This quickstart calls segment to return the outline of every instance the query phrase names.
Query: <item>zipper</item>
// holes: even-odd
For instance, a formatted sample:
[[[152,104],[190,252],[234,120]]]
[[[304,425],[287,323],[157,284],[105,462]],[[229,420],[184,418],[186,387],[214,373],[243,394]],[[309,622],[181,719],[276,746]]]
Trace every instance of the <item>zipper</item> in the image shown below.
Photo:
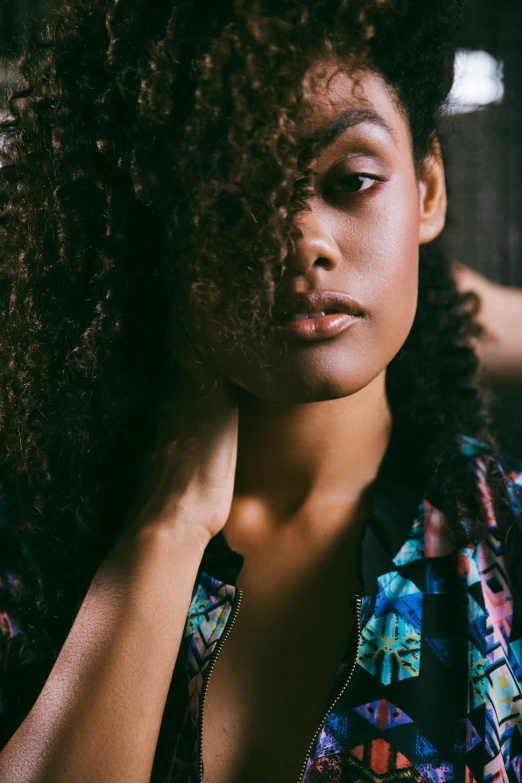
[[[222,634],[217,642],[213,653],[208,663],[206,671],[203,680],[200,698],[198,724],[198,758],[199,780],[202,783],[204,775],[203,760],[203,725],[206,693],[208,689],[209,680],[216,663],[217,658],[231,631],[238,614],[242,598],[242,590],[236,587],[236,592],[234,598],[230,614]]]
[[[299,779],[298,783],[303,783],[304,776],[306,771],[308,760],[318,736],[324,725],[330,713],[345,691],[349,684],[353,675],[357,661],[361,632],[361,622],[360,620],[362,600],[359,594],[353,594],[356,601],[356,616],[357,638],[356,648],[351,668],[341,688],[334,699],[329,706],[318,727],[314,734],[311,742],[308,748]]]
[[[204,778],[203,757],[203,726],[206,695],[210,678],[218,657],[231,631],[237,617],[242,599],[242,592],[240,588],[236,588],[236,592],[230,614],[223,632],[217,643],[206,670],[201,689],[198,724],[198,759],[199,781],[202,783]],[[357,639],[354,657],[350,671],[341,688],[335,698],[329,706],[312,738],[305,757],[298,783],[302,783],[305,774],[309,756],[328,716],[347,688],[354,672],[357,660],[361,633],[360,615],[362,600],[359,595],[355,593],[356,605],[356,617]]]

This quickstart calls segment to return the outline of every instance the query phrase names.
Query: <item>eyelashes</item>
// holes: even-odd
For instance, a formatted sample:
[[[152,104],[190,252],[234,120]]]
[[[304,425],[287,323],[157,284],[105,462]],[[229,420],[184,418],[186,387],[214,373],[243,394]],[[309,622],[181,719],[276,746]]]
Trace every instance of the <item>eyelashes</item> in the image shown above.
[[[346,175],[339,179],[331,189],[331,192],[335,194],[348,194],[348,195],[361,193],[373,190],[385,181],[382,177],[375,175],[364,173],[354,173]]]
[[[300,177],[295,184],[294,197],[301,198],[304,202],[316,195],[322,195],[323,199],[332,203],[332,205],[336,202],[340,205],[344,202],[348,202],[354,199],[370,198],[380,190],[381,186],[390,180],[390,176],[365,172],[352,172],[335,177],[335,172],[331,171],[325,178],[315,178],[313,172],[309,175]]]

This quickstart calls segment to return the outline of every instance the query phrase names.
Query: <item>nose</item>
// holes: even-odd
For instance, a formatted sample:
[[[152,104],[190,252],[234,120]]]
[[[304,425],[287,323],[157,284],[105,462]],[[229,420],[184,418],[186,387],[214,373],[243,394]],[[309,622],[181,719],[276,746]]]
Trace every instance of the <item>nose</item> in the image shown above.
[[[318,214],[312,210],[299,214],[295,219],[296,237],[293,248],[285,262],[296,271],[302,273],[306,272],[315,265],[321,266],[329,270],[334,269],[341,261],[341,254],[338,246],[324,222],[320,218]]]

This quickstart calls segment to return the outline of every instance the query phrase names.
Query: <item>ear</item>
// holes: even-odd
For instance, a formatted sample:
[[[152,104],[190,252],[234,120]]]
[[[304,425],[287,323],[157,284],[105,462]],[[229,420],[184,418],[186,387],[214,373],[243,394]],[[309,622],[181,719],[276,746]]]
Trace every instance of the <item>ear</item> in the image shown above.
[[[420,208],[419,244],[425,244],[436,238],[444,228],[446,218],[447,200],[444,169],[439,140],[434,134],[431,140],[431,150],[420,166],[418,177]]]

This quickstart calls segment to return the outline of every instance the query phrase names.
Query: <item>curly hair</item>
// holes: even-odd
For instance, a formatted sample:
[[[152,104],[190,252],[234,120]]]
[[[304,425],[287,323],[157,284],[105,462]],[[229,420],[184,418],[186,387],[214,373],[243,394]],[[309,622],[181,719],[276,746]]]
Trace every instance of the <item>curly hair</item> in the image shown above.
[[[415,160],[420,164],[429,151],[453,77],[452,33],[461,13],[462,0],[315,0],[217,0],[66,0],[51,10],[20,59],[24,88],[10,95],[9,157],[0,173],[0,308],[0,406],[2,487],[9,506],[6,541],[11,554],[24,550],[35,567],[29,598],[51,627],[59,598],[73,611],[88,576],[119,531],[151,429],[159,380],[167,355],[162,334],[181,278],[187,282],[192,304],[206,303],[233,346],[246,328],[263,333],[294,231],[295,215],[305,204],[297,194],[308,162],[299,138],[310,58],[332,58],[353,71],[370,67],[392,87],[409,121]],[[495,451],[486,402],[478,382],[478,364],[471,343],[477,334],[475,297],[457,293],[449,261],[435,244],[421,248],[419,305],[411,335],[388,369],[388,391],[395,429],[403,434],[425,468],[437,474],[442,506],[459,541],[476,541],[484,530],[475,480],[459,448],[458,435],[474,436]],[[485,460],[500,520],[508,520],[505,485],[493,458]]]

